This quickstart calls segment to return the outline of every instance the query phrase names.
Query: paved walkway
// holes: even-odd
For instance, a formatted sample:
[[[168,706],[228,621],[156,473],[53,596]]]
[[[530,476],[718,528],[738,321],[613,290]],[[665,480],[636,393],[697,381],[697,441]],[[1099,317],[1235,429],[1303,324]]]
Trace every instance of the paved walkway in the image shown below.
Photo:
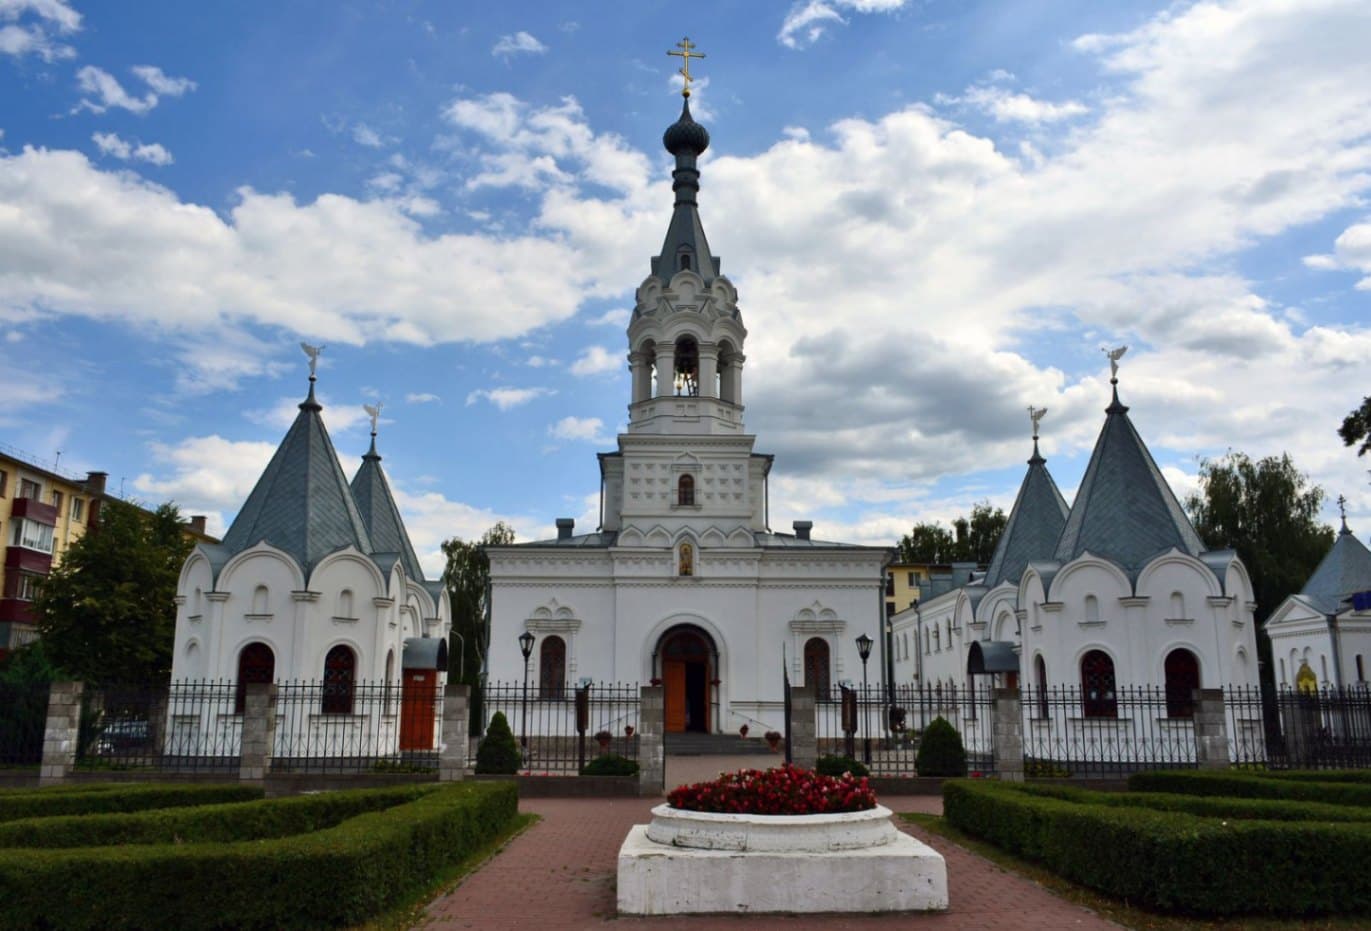
[[[430,904],[424,929],[599,929],[603,931],[665,930],[679,926],[694,930],[746,927],[750,931],[796,927],[797,917],[721,916],[616,919],[615,877],[618,849],[631,825],[648,822],[650,808],[661,799],[524,799],[520,809],[541,815],[542,820],[516,839],[454,891]],[[948,862],[951,909],[943,914],[798,917],[805,927],[871,930],[917,927],[931,929],[1118,929],[1116,925],[937,836],[901,822],[901,827],[938,850]],[[775,758],[674,758],[669,761],[668,785],[711,777],[723,766],[774,765]],[[884,797],[880,800],[897,812],[941,812],[941,798],[925,796]]]

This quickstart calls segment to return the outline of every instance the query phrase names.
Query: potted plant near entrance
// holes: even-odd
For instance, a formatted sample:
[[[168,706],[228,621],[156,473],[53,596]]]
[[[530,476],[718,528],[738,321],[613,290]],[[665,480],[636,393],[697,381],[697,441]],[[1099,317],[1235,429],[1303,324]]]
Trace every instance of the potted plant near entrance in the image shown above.
[[[765,732],[764,737],[770,750],[774,752],[779,751],[780,745],[783,735],[777,731],[772,730]]]
[[[601,750],[608,750],[613,735],[606,729],[600,729],[594,736]]]

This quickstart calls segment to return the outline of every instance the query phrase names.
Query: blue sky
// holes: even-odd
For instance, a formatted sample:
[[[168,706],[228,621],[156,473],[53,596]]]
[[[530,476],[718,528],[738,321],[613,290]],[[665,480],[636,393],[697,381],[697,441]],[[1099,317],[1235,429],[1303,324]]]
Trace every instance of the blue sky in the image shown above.
[[[595,526],[599,450],[611,449],[628,401],[624,323],[670,218],[670,160],[659,139],[680,108],[669,49],[685,33],[704,51],[692,106],[714,139],[703,165],[701,214],[749,326],[744,396],[759,451],[773,452],[772,526],[813,518],[816,537],[888,544],[917,520],[949,520],[982,498],[1009,507],[1029,451],[1027,405],[1045,406],[1043,452],[1069,498],[1109,402],[1104,345],[1128,344],[1120,392],[1179,494],[1192,488],[1199,458],[1238,448],[1255,456],[1286,451],[1334,496],[1345,493],[1356,529],[1371,530],[1367,466],[1335,436],[1341,417],[1367,394],[1371,336],[1371,8],[1363,2],[1007,3],[894,0],[476,5],[427,2],[109,5],[70,0],[0,0],[0,398],[0,440],[72,470],[102,469],[128,494],[151,504],[169,498],[223,530],[282,435],[306,386],[301,339],[326,345],[318,383],[332,437],[350,471],[367,444],[363,402],[385,403],[379,446],[417,546],[432,571],[444,536],[472,537],[504,518],[526,539],[549,534],[558,515]]]

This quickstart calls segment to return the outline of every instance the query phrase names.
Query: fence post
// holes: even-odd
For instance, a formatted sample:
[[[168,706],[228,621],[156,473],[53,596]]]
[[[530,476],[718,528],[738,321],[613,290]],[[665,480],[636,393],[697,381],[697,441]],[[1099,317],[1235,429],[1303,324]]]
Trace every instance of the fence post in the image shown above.
[[[276,719],[277,685],[269,683],[249,683],[244,686],[245,696],[241,735],[239,782],[263,786],[270,769],[275,737]]]
[[[53,682],[50,687],[39,779],[40,786],[59,784],[65,780],[72,770],[76,759],[84,682]]]
[[[639,794],[643,796],[654,796],[662,794],[665,784],[664,709],[664,689],[660,686],[641,686],[640,690],[638,759],[639,767]]]
[[[1023,782],[1024,776],[1023,729],[1021,697],[1018,688],[995,688],[993,695],[993,755],[997,778],[1003,781]]]
[[[439,757],[439,780],[444,782],[464,780],[468,760],[470,700],[470,685],[449,680],[445,688],[442,727],[443,740]]]
[[[790,686],[790,703],[791,715],[790,721],[792,765],[806,769],[813,769],[817,761],[816,705],[814,688],[808,686]]]
[[[1197,768],[1202,769],[1228,769],[1230,762],[1225,697],[1222,689],[1197,689],[1194,694],[1195,700],[1193,723]]]

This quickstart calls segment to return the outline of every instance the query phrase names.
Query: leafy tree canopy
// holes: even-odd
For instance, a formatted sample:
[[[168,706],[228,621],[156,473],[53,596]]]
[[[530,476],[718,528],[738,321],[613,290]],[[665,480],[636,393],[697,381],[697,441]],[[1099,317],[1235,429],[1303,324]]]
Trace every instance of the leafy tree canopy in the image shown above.
[[[1362,456],[1371,450],[1371,396],[1365,398],[1359,408],[1353,410],[1347,415],[1338,431],[1346,446],[1352,446],[1360,442],[1361,446],[1358,450],[1358,456]]]
[[[1231,547],[1239,554],[1251,577],[1257,603],[1255,617],[1261,625],[1286,596],[1298,592],[1333,543],[1335,531],[1317,520],[1325,492],[1296,467],[1287,453],[1254,461],[1244,453],[1231,451],[1221,459],[1201,461],[1200,489],[1186,499],[1186,507],[1202,540],[1211,548]]]
[[[456,537],[443,541],[442,548],[447,561],[443,577],[451,602],[454,635],[451,639],[449,670],[455,676],[465,672],[463,680],[474,684],[478,679],[489,647],[489,633],[487,619],[489,580],[489,560],[484,547],[512,544],[515,538],[514,530],[503,522],[498,522],[477,541],[468,542]]]
[[[983,566],[989,562],[1007,523],[1007,517],[1001,508],[991,508],[988,501],[973,505],[970,517],[960,516],[954,520],[950,531],[937,522],[916,524],[909,533],[902,537],[897,546],[900,561],[910,563],[933,563],[974,562]]]
[[[41,584],[33,606],[47,659],[67,676],[91,683],[161,683],[170,676],[175,622],[175,594],[181,567],[194,543],[186,537],[176,506],[167,503],[150,512],[116,499],[101,504],[98,520],[66,552],[61,562]]]

